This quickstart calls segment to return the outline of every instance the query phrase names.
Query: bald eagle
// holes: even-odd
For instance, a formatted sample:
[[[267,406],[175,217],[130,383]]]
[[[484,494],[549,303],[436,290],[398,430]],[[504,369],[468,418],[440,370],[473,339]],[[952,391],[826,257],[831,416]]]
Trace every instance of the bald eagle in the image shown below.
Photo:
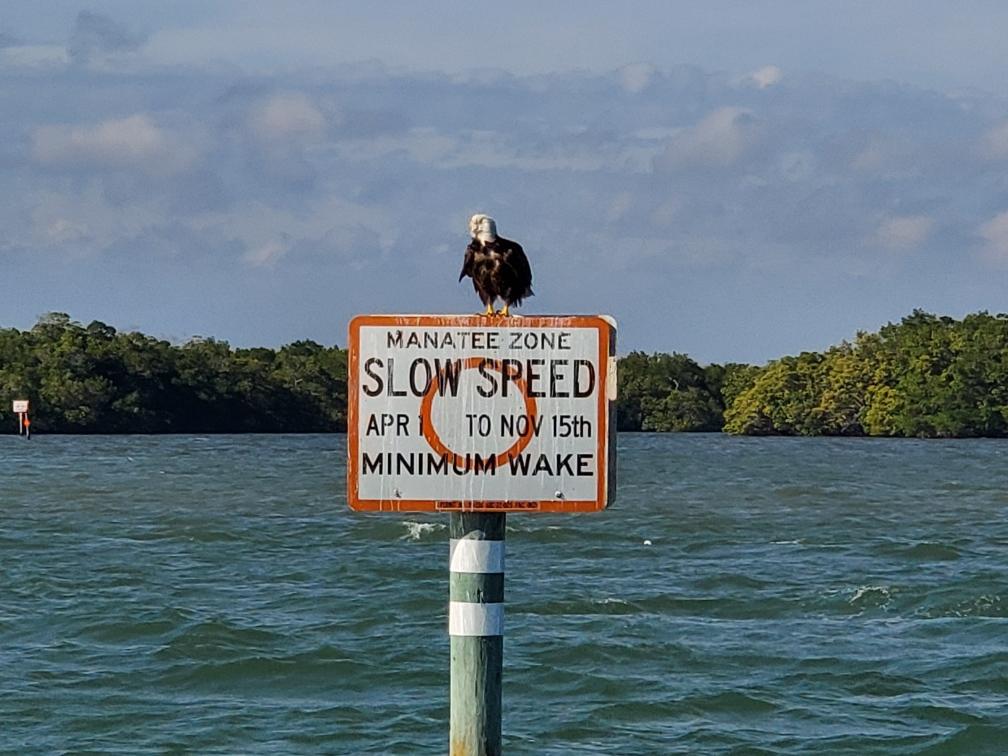
[[[484,214],[477,214],[470,217],[469,228],[472,239],[466,250],[459,281],[468,276],[472,278],[474,288],[486,308],[484,316],[493,316],[495,299],[501,299],[505,304],[497,314],[508,316],[510,307],[521,303],[524,298],[533,296],[531,268],[522,247],[514,241],[497,236],[495,220]]]

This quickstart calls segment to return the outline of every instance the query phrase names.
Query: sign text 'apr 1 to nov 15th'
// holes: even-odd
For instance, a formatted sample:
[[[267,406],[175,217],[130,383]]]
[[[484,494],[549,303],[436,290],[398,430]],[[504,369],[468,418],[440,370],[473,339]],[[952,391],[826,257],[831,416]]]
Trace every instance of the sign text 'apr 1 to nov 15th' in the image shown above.
[[[355,509],[394,511],[593,511],[606,507],[613,481],[614,445],[610,443],[611,416],[615,394],[614,324],[607,318],[591,316],[531,317],[497,320],[474,316],[374,316],[355,317],[350,326],[348,485],[350,504]]]

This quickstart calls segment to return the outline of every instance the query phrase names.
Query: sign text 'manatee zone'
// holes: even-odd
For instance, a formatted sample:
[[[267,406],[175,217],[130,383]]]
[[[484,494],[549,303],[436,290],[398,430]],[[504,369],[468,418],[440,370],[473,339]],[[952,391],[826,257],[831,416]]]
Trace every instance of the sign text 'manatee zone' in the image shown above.
[[[548,331],[520,330],[505,332],[490,330],[431,331],[391,330],[386,333],[386,348],[391,349],[484,349],[495,350],[502,347],[512,350],[522,350],[543,349],[567,351],[571,349],[571,331]]]
[[[537,358],[522,360],[510,358],[499,360],[484,357],[477,365],[478,380],[475,391],[485,398],[497,396],[508,397],[513,392],[520,394],[522,389],[512,386],[524,380],[527,396],[534,398],[583,398],[593,396],[597,381],[595,364],[589,359]],[[370,357],[363,363],[365,378],[360,390],[374,398],[383,394],[390,397],[414,396],[421,397],[427,394],[433,381],[437,382],[436,392],[438,396],[458,397],[460,375],[464,372],[462,360],[418,357],[409,362],[407,368],[397,370],[395,357]]]

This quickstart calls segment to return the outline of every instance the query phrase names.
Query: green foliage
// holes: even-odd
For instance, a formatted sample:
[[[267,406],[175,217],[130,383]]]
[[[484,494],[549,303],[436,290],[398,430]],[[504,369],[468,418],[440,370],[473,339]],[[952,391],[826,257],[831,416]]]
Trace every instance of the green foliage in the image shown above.
[[[977,313],[958,321],[917,310],[897,324],[888,324],[876,334],[859,333],[854,343],[835,347],[822,354],[807,353],[774,361],[760,371],[751,385],[727,403],[725,431],[742,434],[833,435],[870,435],[933,438],[937,437],[1008,436],[1008,316]]]
[[[634,352],[619,360],[619,387],[617,405],[617,426],[618,430],[669,431],[716,431],[721,429],[724,406],[719,390],[724,369],[714,365],[705,370],[684,354],[660,354],[648,355],[641,352]]]
[[[752,385],[761,371],[758,367],[746,364],[734,363],[729,363],[724,366],[712,365],[707,368],[708,375],[717,375],[715,380],[708,379],[712,389],[720,394],[722,405],[727,408],[735,401],[736,397]]]
[[[701,366],[684,354],[632,352],[619,361],[618,429],[622,431],[719,431],[755,435],[855,435],[921,437],[1008,437],[1008,315],[972,314],[959,321],[917,310],[902,320],[825,351],[785,357],[761,367],[735,363]],[[180,347],[136,332],[122,333],[98,320],[84,326],[62,313],[48,313],[29,332],[0,328],[0,397],[31,399],[35,431],[91,433],[327,432],[345,430],[347,407],[347,352],[300,340],[279,349],[237,349],[211,338],[196,338]]]
[[[96,320],[85,327],[62,312],[44,315],[30,331],[0,330],[0,393],[7,399],[26,397],[32,401],[33,429],[44,432],[91,433],[325,432],[346,430],[346,351],[309,342],[297,342],[279,349],[232,349],[226,342],[197,338],[180,347],[139,333],[118,333],[114,328]]]

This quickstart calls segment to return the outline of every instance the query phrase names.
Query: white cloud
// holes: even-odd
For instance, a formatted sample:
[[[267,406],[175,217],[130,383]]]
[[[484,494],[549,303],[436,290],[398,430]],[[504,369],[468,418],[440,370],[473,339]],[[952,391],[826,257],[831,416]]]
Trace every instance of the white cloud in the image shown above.
[[[992,128],[984,134],[981,144],[981,151],[987,157],[995,159],[1004,159],[1008,158],[1008,121],[1004,121]]]
[[[442,170],[473,167],[534,172],[558,170],[595,171],[606,169],[644,172],[655,148],[649,146],[642,148],[616,140],[599,141],[579,132],[559,135],[556,139],[529,144],[514,134],[487,130],[476,130],[449,132],[434,127],[412,128],[404,132],[353,139],[345,138],[336,145],[334,152],[342,159],[354,162],[406,158],[420,164],[433,165]]]
[[[365,259],[377,247],[383,250],[390,249],[398,238],[398,230],[389,212],[381,208],[348,202],[338,197],[325,197],[312,201],[297,210],[284,209],[260,202],[247,202],[223,212],[208,212],[192,218],[189,225],[194,232],[233,241],[245,250],[242,260],[252,267],[269,266],[286,257],[302,254],[309,250],[322,254],[337,255],[352,263]]]
[[[44,228],[39,229],[47,240],[54,244],[63,244],[80,242],[88,238],[89,230],[84,223],[60,217],[50,220]]]
[[[643,63],[637,63],[625,66],[619,69],[620,83],[624,90],[630,93],[636,94],[647,88],[654,78],[657,72],[654,65]]]
[[[678,196],[672,196],[661,203],[651,212],[650,219],[652,224],[660,228],[669,228],[681,220],[685,205],[684,200]]]
[[[980,236],[987,242],[987,252],[989,257],[997,262],[1008,263],[1008,211],[1004,211],[982,225],[979,229]]]
[[[622,219],[632,207],[634,203],[634,196],[629,192],[624,191],[620,193],[610,202],[606,212],[606,222],[613,223]]]
[[[326,278],[356,294],[379,291],[370,278],[351,278],[354,270],[403,274],[381,291],[391,299],[408,292],[416,275],[453,281],[466,236],[461,218],[483,208],[500,218],[502,232],[525,243],[543,289],[533,305],[546,311],[563,305],[550,281],[570,270],[575,285],[607,285],[612,266],[624,266],[635,282],[673,279],[688,295],[710,285],[709,265],[724,265],[725,290],[738,299],[768,287],[741,285],[764,275],[763,285],[800,288],[856,300],[870,295],[848,280],[875,272],[880,286],[921,294],[910,306],[930,306],[946,284],[929,275],[950,250],[980,248],[983,223],[991,253],[1008,263],[1008,232],[993,222],[987,199],[1002,186],[998,165],[978,162],[981,136],[992,156],[1008,157],[1008,109],[996,101],[966,111],[960,101],[894,84],[866,84],[787,74],[787,86],[772,84],[773,72],[745,84],[745,69],[720,74],[684,67],[655,73],[644,63],[607,71],[535,77],[419,75],[393,71],[362,78],[339,71],[276,71],[259,75],[219,66],[149,70],[146,45],[135,54],[96,57],[57,76],[26,69],[8,77],[10,111],[21,115],[0,126],[0,161],[9,203],[0,209],[0,252],[74,257],[114,269],[121,256],[156,259],[168,276],[184,280],[198,263],[233,276],[236,282]],[[626,284],[613,299],[635,329],[645,328],[653,307]],[[973,294],[960,281],[983,276],[976,260],[960,254],[959,281],[963,303]],[[311,308],[300,295],[291,304],[290,322]],[[572,240],[571,232],[603,234],[589,244]],[[41,82],[48,88],[47,107],[36,103]],[[141,267],[123,266],[121,282]]]
[[[140,35],[131,34],[122,25],[105,15],[83,9],[77,16],[67,47],[67,52],[70,59],[77,63],[88,64],[96,55],[107,55],[135,51],[142,45],[144,38]]]
[[[326,125],[326,116],[305,94],[297,92],[286,92],[272,96],[253,109],[250,118],[250,124],[253,131],[259,138],[268,141],[279,141],[295,139],[314,139],[323,135]]]
[[[283,235],[282,237],[274,238],[253,246],[247,250],[244,256],[245,261],[254,266],[263,266],[273,264],[290,251],[291,245],[289,237]]]
[[[65,47],[54,45],[13,45],[0,48],[0,66],[15,68],[40,68],[65,66],[69,61],[69,56]]]
[[[809,149],[799,151],[787,152],[779,156],[776,163],[777,175],[780,179],[786,182],[800,182],[808,180],[814,176],[816,169],[816,157]]]
[[[106,120],[92,126],[48,125],[36,128],[31,135],[31,154],[38,163],[56,167],[91,167],[117,169],[137,169],[154,176],[174,175],[189,167],[196,158],[196,149],[179,138],[163,129],[147,114],[136,114],[125,118]]]
[[[655,170],[672,170],[696,167],[731,167],[761,138],[761,125],[749,110],[736,107],[722,107],[710,113],[694,126],[682,130],[670,139],[662,153],[654,158]]]
[[[872,180],[883,178],[888,180],[905,179],[919,176],[922,171],[930,170],[929,161],[937,159],[935,146],[927,144],[927,138],[919,133],[910,138],[892,123],[885,130],[870,135],[863,146],[850,162],[850,167],[867,179]]]
[[[890,161],[890,152],[887,145],[883,144],[881,139],[877,136],[872,136],[864,147],[856,154],[851,162],[851,167],[856,170],[868,173],[879,171]]]
[[[899,250],[911,249],[920,245],[930,236],[934,226],[934,220],[928,216],[920,215],[912,216],[893,216],[883,219],[875,233],[875,238],[877,242],[888,249]]]
[[[759,89],[765,89],[779,82],[783,77],[783,72],[779,67],[772,65],[768,65],[750,73],[744,80]]]
[[[126,206],[113,205],[108,202],[97,180],[72,193],[45,191],[31,194],[25,198],[24,211],[31,223],[15,236],[18,242],[30,248],[42,250],[60,250],[69,254],[78,255],[98,252],[121,241],[137,237],[146,230],[164,225],[166,221],[164,209],[158,201],[136,202]]]
[[[597,235],[590,243],[595,249],[604,251],[599,262],[619,270],[648,268],[656,275],[664,275],[669,269],[702,268],[738,261],[738,246],[731,240],[712,235],[700,238],[688,235],[671,238],[667,235],[655,236],[633,236],[627,234],[618,236]]]

